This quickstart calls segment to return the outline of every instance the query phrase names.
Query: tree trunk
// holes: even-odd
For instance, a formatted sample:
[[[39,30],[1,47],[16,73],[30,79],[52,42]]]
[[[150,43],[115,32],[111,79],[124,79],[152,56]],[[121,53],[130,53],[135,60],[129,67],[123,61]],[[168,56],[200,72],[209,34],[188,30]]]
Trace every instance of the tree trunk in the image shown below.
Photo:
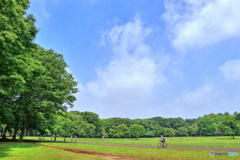
[[[21,129],[21,133],[18,141],[21,142],[23,141],[23,137],[24,137],[27,126],[30,120],[30,118],[26,118],[26,119],[23,124],[23,127]]]
[[[2,140],[7,140],[6,133],[9,127],[8,123],[3,131],[2,136]]]
[[[14,141],[16,141],[16,137],[18,129],[18,124],[15,125],[13,136],[12,139]]]

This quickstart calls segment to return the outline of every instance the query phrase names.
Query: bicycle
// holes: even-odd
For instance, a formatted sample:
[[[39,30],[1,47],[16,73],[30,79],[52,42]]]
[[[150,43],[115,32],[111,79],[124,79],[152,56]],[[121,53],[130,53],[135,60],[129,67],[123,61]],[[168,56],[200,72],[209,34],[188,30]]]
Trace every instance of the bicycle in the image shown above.
[[[167,148],[167,146],[168,146],[166,142],[164,143],[159,141],[157,144],[157,148]]]

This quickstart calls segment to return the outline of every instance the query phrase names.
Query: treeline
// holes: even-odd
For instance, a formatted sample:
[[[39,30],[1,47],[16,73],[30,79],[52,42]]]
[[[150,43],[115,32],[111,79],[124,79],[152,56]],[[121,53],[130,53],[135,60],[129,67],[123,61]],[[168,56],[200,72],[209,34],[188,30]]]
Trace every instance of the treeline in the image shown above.
[[[74,135],[81,137],[100,137],[102,136],[114,138],[141,137],[156,137],[161,135],[170,136],[202,136],[225,135],[240,135],[240,113],[236,112],[232,115],[226,112],[216,114],[212,113],[208,115],[194,119],[183,119],[179,117],[177,118],[167,118],[157,117],[146,119],[139,119],[117,118],[99,119],[99,117],[96,113],[88,112],[84,112],[72,111],[66,113],[68,118],[65,117],[67,121],[66,125],[69,130],[67,130],[67,136]],[[64,135],[65,123],[62,114],[57,117],[59,123],[56,123],[51,130],[53,134]]]
[[[131,138],[146,137],[157,137],[161,135],[173,137],[174,136],[210,136],[229,135],[234,137],[234,135],[240,135],[240,113],[236,112],[232,115],[226,112],[223,115],[222,113],[205,115],[196,119],[192,119],[172,118],[167,118],[157,117],[146,119],[139,119],[117,118],[100,119],[98,115],[92,112],[87,112],[72,111],[68,112],[59,112],[55,115],[53,119],[49,120],[45,120],[36,122],[28,127],[27,132],[28,135],[48,135],[67,136],[90,137],[103,137],[101,136],[112,138],[126,138],[133,137]]]
[[[34,39],[39,30],[35,26],[35,18],[26,12],[29,6],[29,0],[0,0],[0,127],[2,139],[6,139],[6,134],[11,133],[14,141],[18,133],[20,136],[19,140],[22,141],[26,130],[36,124],[40,124],[46,127],[44,122],[51,121],[55,115],[57,111],[66,111],[67,108],[72,106],[75,99],[76,98],[72,95],[79,90],[76,88],[77,84],[72,75],[67,72],[67,65],[64,60],[62,55],[54,52],[53,50],[47,50],[34,43]]]

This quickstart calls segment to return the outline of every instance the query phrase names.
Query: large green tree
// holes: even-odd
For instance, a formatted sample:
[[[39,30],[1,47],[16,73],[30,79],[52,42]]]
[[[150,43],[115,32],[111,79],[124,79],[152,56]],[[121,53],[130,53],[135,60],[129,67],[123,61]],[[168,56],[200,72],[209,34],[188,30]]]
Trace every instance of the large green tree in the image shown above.
[[[234,116],[232,115],[225,115],[223,118],[221,124],[220,122],[219,128],[222,134],[228,135],[232,135],[234,139]]]
[[[200,134],[200,135],[211,136],[209,135],[214,135],[217,129],[217,124],[213,117],[210,115],[204,115],[204,116],[200,118],[197,122],[198,130]]]
[[[136,139],[142,136],[145,130],[144,126],[136,124],[134,124],[129,127],[129,131],[131,136],[132,137]]]
[[[222,134],[228,135],[232,135],[233,140],[235,138],[234,135],[236,135],[240,133],[240,113],[237,114],[233,115],[227,114],[226,113],[224,117],[223,117],[221,122],[219,126],[219,130],[220,130]]]
[[[238,113],[234,112],[236,113],[234,119],[234,130],[236,135],[240,135],[240,113]]]
[[[27,84],[26,90],[22,93],[18,99],[19,108],[19,112],[23,113],[20,122],[22,122],[22,126],[21,131],[20,140],[22,140],[25,131],[30,120],[34,118],[38,113],[42,113],[47,118],[54,114],[59,110],[65,111],[68,107],[72,107],[75,100],[74,94],[79,90],[76,87],[77,83],[74,79],[71,74],[67,72],[67,64],[65,63],[62,55],[54,52],[53,50],[46,50],[40,47],[36,47],[36,53],[32,55],[32,59],[39,61],[42,68],[37,73],[35,70],[30,74],[29,79],[26,80]]]
[[[188,131],[189,131],[187,127],[185,126],[178,128],[176,134],[179,136],[188,136]]]
[[[3,139],[7,130],[15,125],[15,121],[14,112],[17,106],[16,101],[21,93],[23,93],[26,87],[26,78],[28,74],[29,67],[24,60],[26,56],[30,53],[30,50],[35,46],[32,42],[37,34],[37,30],[34,24],[35,20],[32,15],[25,14],[29,4],[29,0],[23,0],[19,1],[15,0],[0,0],[0,123],[6,124],[3,135]]]
[[[130,136],[129,131],[129,129],[126,124],[122,123],[122,124],[117,125],[119,126],[114,126],[114,127],[110,129],[108,134],[110,137],[117,138],[125,138]]]
[[[102,135],[103,130],[101,120],[100,122],[99,116],[95,113],[91,112],[87,112],[88,111],[84,112],[80,112],[81,117],[82,115],[83,120],[87,122],[88,124],[92,124],[94,126],[95,126],[94,132],[93,136],[96,137],[101,137]],[[90,126],[91,126],[91,125],[87,125]]]

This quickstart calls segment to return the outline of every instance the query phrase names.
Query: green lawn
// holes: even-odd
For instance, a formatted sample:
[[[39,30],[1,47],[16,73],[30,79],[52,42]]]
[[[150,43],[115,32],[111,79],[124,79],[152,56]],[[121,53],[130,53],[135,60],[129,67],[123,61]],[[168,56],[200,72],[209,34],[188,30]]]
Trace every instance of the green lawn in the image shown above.
[[[235,148],[240,148],[240,136],[236,136],[235,139],[231,139],[231,137],[224,136],[226,137],[185,137],[181,138],[177,137],[171,138],[167,138],[167,142],[169,146],[177,146],[206,147],[216,147]],[[157,142],[158,142],[159,138],[140,138],[137,140],[133,139],[135,138],[117,139],[109,138],[105,138],[104,143],[107,144],[114,144],[133,145],[141,145],[152,146],[156,146]],[[79,138],[78,137],[77,142],[97,143],[102,143],[102,139],[100,138]],[[37,139],[40,137],[26,137],[26,139]],[[58,136],[57,141],[62,141],[65,139],[59,137]],[[51,140],[51,138],[49,137],[44,137],[45,140]],[[71,139],[66,137],[66,141],[71,141]]]
[[[239,159],[239,156],[220,156],[210,157],[210,151],[194,150],[177,150],[173,149],[143,148],[121,147],[104,146],[96,145],[80,144],[64,143],[46,142],[36,141],[36,143],[28,143],[6,142],[0,142],[0,159],[25,159],[38,159],[45,159],[49,160],[60,159],[79,159],[84,160],[101,159],[96,157],[74,153],[50,147],[65,148],[70,148],[78,150],[86,151],[90,151],[100,153],[127,156],[146,159],[173,159],[177,160],[184,159],[194,159],[198,160],[207,159]],[[234,140],[229,137],[212,137],[212,139],[209,137],[185,137],[183,138],[172,138],[174,139],[167,138],[167,143],[171,146],[196,146],[215,147],[219,147],[240,148],[240,137],[236,137]],[[158,141],[158,138],[141,138],[137,140],[133,139],[111,139],[106,138],[104,142],[106,144],[113,144],[136,145],[148,145],[155,146]],[[78,142],[102,143],[102,139],[92,138],[78,138]],[[25,139],[34,139],[36,140],[40,137],[25,137]],[[57,140],[59,141],[63,141],[63,138],[58,137]],[[50,140],[50,137],[45,137],[44,140]],[[67,141],[71,141],[69,138]]]
[[[41,146],[37,144],[29,143],[28,143],[8,142],[0,142],[0,159],[3,160],[35,160],[33,159],[40,160],[51,160],[68,159],[75,160],[79,159],[86,160],[99,160],[100,158],[73,153],[56,149],[50,148],[45,146]]]
[[[140,148],[120,147],[105,146],[93,145],[81,144],[61,143],[42,143],[43,145],[48,146],[52,146],[64,148],[69,148],[78,149],[97,152],[100,153],[104,153],[118,155],[129,156],[138,158],[149,159],[164,159],[162,160],[169,159],[179,160],[182,159],[193,159],[197,160],[212,159],[216,158],[219,159],[239,159],[239,156],[235,156],[229,157],[231,156],[225,156],[211,157],[210,155],[210,151],[194,150],[181,150],[152,148]]]

